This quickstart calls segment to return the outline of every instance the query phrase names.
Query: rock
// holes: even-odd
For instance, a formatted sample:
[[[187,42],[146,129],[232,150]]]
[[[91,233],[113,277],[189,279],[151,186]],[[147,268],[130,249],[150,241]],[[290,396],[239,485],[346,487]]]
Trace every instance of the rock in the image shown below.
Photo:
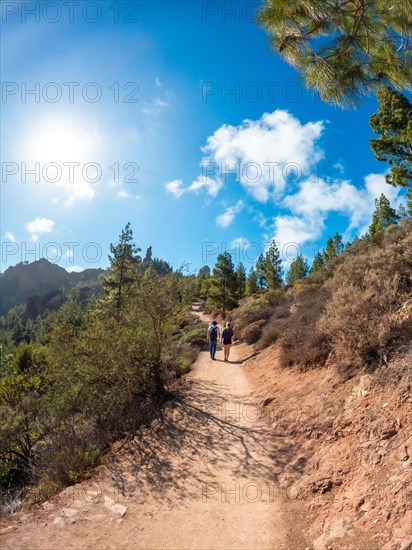
[[[41,505],[43,509],[43,510],[50,511],[54,510],[55,508],[55,504],[48,501],[46,501]]]
[[[127,510],[126,506],[125,506],[121,504],[115,504],[110,507],[110,508],[112,512],[121,516],[122,517],[124,516]]]
[[[386,430],[382,433],[381,437],[381,441],[382,440],[388,439],[394,436],[398,433],[396,429],[392,428],[387,430]]]
[[[275,398],[273,397],[269,397],[265,399],[261,404],[262,407],[265,407],[271,403]]]
[[[77,514],[78,512],[79,511],[73,508],[63,508],[62,512],[64,516],[69,517],[71,517]]]
[[[395,496],[403,487],[403,483],[399,482],[391,489],[391,491]]]
[[[61,529],[65,527],[65,523],[62,517],[56,516],[53,521],[53,525],[57,528]]]
[[[111,508],[115,503],[115,501],[110,497],[106,495],[104,495],[104,506],[108,508]]]

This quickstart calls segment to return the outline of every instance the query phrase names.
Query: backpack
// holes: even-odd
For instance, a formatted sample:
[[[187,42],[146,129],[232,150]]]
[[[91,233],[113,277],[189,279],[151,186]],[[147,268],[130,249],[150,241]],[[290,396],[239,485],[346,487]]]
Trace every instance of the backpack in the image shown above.
[[[210,339],[214,341],[215,340],[217,340],[218,329],[217,325],[212,325],[210,328],[209,332],[210,336]]]

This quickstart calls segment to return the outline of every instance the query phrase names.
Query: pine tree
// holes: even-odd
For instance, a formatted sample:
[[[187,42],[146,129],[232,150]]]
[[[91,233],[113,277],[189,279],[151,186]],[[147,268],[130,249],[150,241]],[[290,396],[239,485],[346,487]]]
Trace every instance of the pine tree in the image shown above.
[[[236,272],[235,270],[237,281],[237,298],[240,299],[244,297],[246,292],[246,271],[242,263],[239,263],[236,268]]]
[[[369,228],[369,233],[371,237],[373,237],[380,232],[385,230],[389,225],[398,223],[399,217],[395,210],[392,208],[389,201],[383,193],[382,193],[379,199],[375,199],[375,210],[372,216],[372,220],[371,224]]]
[[[117,244],[110,244],[110,251],[112,255],[109,255],[110,266],[108,271],[108,275],[102,276],[102,281],[103,287],[107,295],[114,295],[115,299],[116,308],[121,310],[124,300],[124,295],[132,283],[136,281],[138,273],[138,267],[142,260],[138,254],[141,249],[136,246],[133,242],[133,234],[130,222],[128,222],[122,231]]]
[[[270,35],[271,45],[287,62],[299,71],[308,88],[319,93],[323,101],[346,107],[354,107],[368,94],[382,84],[390,84],[401,89],[408,89],[411,79],[411,55],[409,49],[409,42],[412,14],[410,3],[404,0],[378,0],[366,2],[365,0],[338,1],[322,0],[265,0],[258,16],[258,20]]]
[[[330,236],[329,236],[324,249],[322,253],[323,260],[325,264],[331,261],[335,256],[335,249],[332,237]]]
[[[258,280],[256,270],[252,267],[247,278],[246,285],[246,296],[250,296],[257,293],[259,289]]]
[[[210,286],[208,294],[208,300],[213,307],[222,310],[223,315],[225,315],[226,311],[237,306],[237,279],[232,258],[229,252],[225,252],[218,255],[214,269],[210,281]]]
[[[335,255],[336,256],[340,255],[343,251],[344,250],[344,246],[342,236],[337,232],[336,232],[333,238],[333,242]]]
[[[370,140],[370,145],[377,160],[388,162],[392,170],[385,176],[387,183],[395,186],[398,185],[406,188],[408,212],[412,215],[412,105],[406,96],[386,86],[382,86],[378,92],[379,110],[369,119],[372,130],[380,137]]]
[[[280,256],[280,252],[274,240],[273,240],[270,245],[266,253],[264,261],[264,272],[266,280],[267,287],[270,291],[278,288],[283,285],[282,276],[282,266]]]
[[[310,269],[311,273],[316,272],[320,270],[324,267],[324,260],[322,254],[319,252],[317,252],[314,259],[311,270]]]
[[[261,253],[257,261],[255,269],[256,273],[257,280],[257,284],[260,289],[266,288],[267,283],[266,279],[265,268],[265,259],[262,253]]]
[[[407,219],[411,216],[409,216],[407,211],[403,204],[400,204],[399,208],[398,209],[397,214],[399,218],[399,221],[401,221],[405,219]]]
[[[287,275],[287,284],[293,284],[298,281],[306,277],[308,273],[309,269],[307,262],[302,255],[300,255],[291,263],[289,271]]]

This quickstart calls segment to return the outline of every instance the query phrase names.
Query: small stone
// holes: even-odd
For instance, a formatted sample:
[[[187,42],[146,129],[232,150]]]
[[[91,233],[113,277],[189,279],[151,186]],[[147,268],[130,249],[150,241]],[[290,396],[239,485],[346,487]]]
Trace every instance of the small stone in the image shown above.
[[[56,516],[53,521],[53,525],[57,528],[61,529],[65,527],[65,523],[62,517]]]
[[[394,436],[399,432],[393,428],[384,431],[381,436],[381,440],[389,439],[390,438]]]
[[[67,517],[71,517],[77,514],[78,512],[78,510],[71,508],[64,508],[62,511],[63,515]]]
[[[376,465],[380,463],[382,454],[377,453],[375,454],[374,454],[371,460],[371,463],[374,465]]]
[[[105,495],[104,498],[104,506],[111,508],[115,503],[115,502],[112,498]]]
[[[110,507],[111,511],[121,516],[122,517],[124,516],[127,510],[126,506],[125,506],[121,504],[115,504]]]
[[[391,490],[391,492],[395,495],[403,488],[403,484],[400,482],[398,482]]]

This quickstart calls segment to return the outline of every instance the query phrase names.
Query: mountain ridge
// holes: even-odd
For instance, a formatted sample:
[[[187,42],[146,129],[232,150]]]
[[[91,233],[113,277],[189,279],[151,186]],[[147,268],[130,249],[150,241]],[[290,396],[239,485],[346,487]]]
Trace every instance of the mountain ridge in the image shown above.
[[[4,315],[12,307],[22,304],[31,297],[36,296],[42,296],[58,289],[63,286],[68,289],[75,287],[77,284],[85,282],[96,282],[101,274],[106,271],[100,268],[89,268],[79,272],[70,272],[58,265],[51,262],[43,258],[30,263],[25,263],[21,262],[13,266],[8,267],[0,276],[1,314]]]

